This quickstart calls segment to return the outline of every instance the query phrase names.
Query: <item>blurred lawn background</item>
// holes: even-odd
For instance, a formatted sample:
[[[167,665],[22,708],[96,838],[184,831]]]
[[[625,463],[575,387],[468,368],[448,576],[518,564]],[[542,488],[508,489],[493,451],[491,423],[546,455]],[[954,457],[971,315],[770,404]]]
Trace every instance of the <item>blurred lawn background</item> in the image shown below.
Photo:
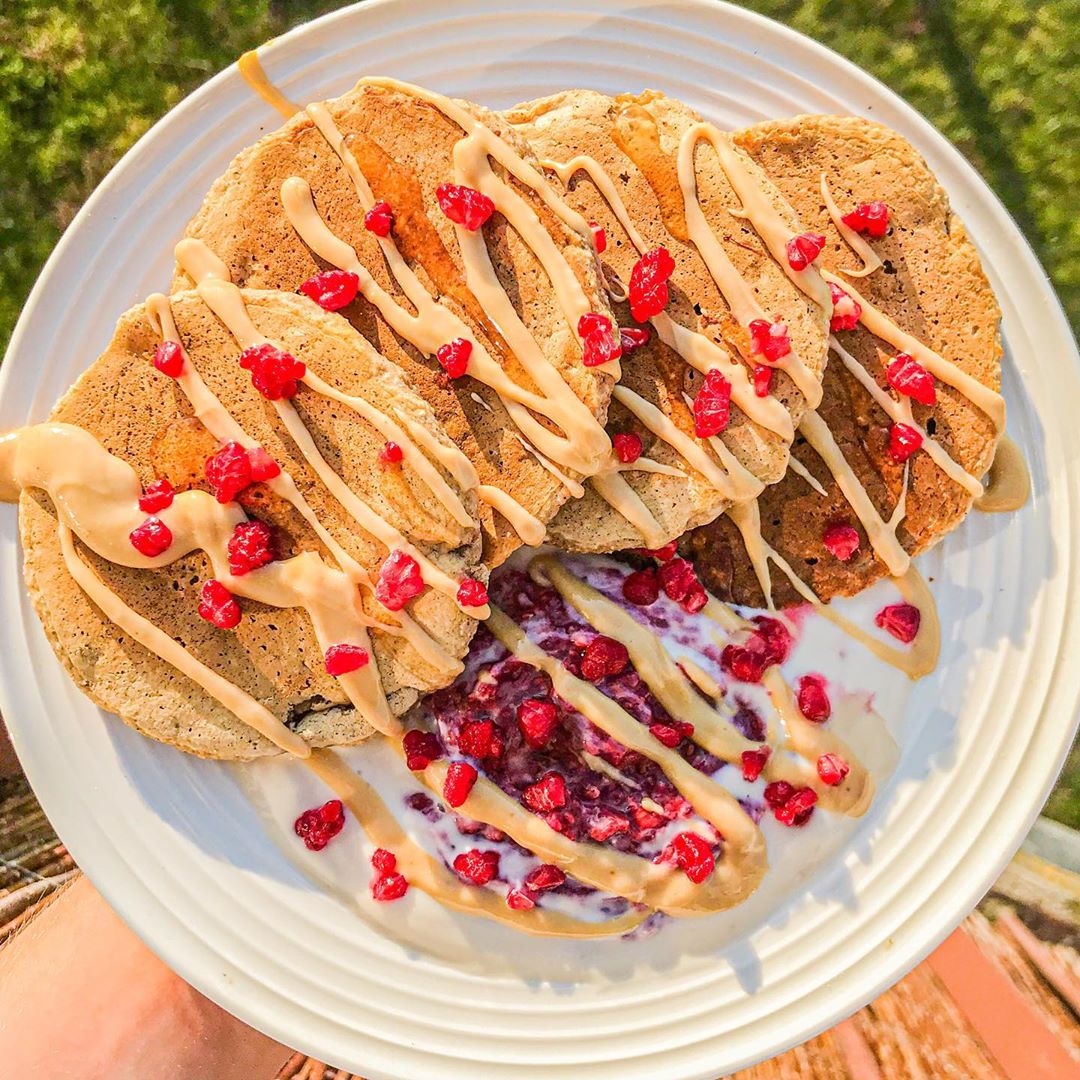
[[[56,3],[4,0],[0,8],[0,353],[6,346],[15,320],[39,269],[73,215],[117,158],[168,109],[243,51],[291,27],[344,4],[311,0],[67,0]],[[1075,330],[1080,329],[1080,217],[1075,200],[1080,189],[1080,3],[1076,0],[753,0],[745,5],[810,35],[870,71],[914,105],[957,145],[1008,206],[1053,280]],[[1080,829],[1080,749],[1078,745],[1046,810],[1050,816]]]

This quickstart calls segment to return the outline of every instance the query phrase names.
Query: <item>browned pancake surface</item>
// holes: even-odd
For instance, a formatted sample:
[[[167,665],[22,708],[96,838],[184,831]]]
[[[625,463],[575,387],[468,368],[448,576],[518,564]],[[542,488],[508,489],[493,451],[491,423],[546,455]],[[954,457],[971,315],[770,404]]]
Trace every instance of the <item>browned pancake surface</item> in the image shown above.
[[[737,357],[751,358],[749,333],[735,321],[731,309],[689,237],[678,173],[678,150],[683,135],[702,119],[686,105],[656,92],[611,97],[588,90],[572,90],[515,107],[504,115],[523,131],[540,158],[562,163],[582,154],[594,160],[611,179],[631,221],[649,250],[663,245],[676,261],[667,313],[679,324],[703,333]],[[702,140],[696,145],[694,162],[699,201],[719,243],[751,287],[765,312],[787,320],[795,349],[818,377],[824,367],[827,320],[786,277],[750,224],[729,213],[741,205],[712,146]],[[666,414],[680,430],[693,437],[695,424],[683,395],[695,396],[702,376],[654,334],[649,344],[623,360],[624,383]],[[690,469],[684,479],[648,473],[623,474],[671,539],[698,523],[714,519],[727,501],[702,475]],[[602,551],[642,544],[641,533],[593,493],[585,499],[565,506],[550,530],[555,541],[574,550]],[[567,199],[585,218],[603,225],[608,243],[602,259],[609,273],[627,283],[640,254],[612,207],[585,168],[569,177]],[[787,465],[787,444],[732,406],[732,422],[722,438],[740,462],[767,484],[779,479]],[[644,437],[647,456],[688,469],[683,458],[659,442],[614,399],[610,408],[610,431],[635,430]],[[785,374],[774,372],[773,393],[797,421],[806,403]],[[747,163],[780,211],[789,215],[765,176],[747,159]],[[628,305],[615,305],[623,325],[632,325]]]
[[[310,183],[317,209],[334,233],[353,247],[376,281],[411,312],[412,308],[387,265],[375,236],[363,226],[363,209],[353,183],[334,152],[307,114],[303,112],[238,156],[212,189],[186,232],[203,240],[224,260],[237,284],[290,291],[327,266],[304,245],[282,210],[280,191],[283,181],[296,175]],[[394,240],[422,282],[469,325],[474,334],[520,385],[535,389],[530,378],[468,288],[453,225],[438,208],[435,191],[439,184],[453,180],[453,151],[464,132],[433,105],[398,90],[364,85],[325,104],[346,139],[377,199],[388,201],[395,211]],[[496,394],[471,377],[450,381],[434,359],[425,359],[412,345],[398,337],[363,297],[341,312],[381,353],[400,368],[448,433],[476,465],[482,483],[499,486],[544,523],[552,519],[569,492],[517,439],[517,430]],[[612,380],[581,363],[581,349],[566,322],[546,272],[520,237],[497,212],[483,229],[491,260],[520,317],[540,344],[546,358],[596,418],[605,419]],[[528,187],[512,179],[515,192],[530,205],[567,260],[595,311],[609,312],[592,251]],[[508,524],[486,507],[480,507],[489,565],[502,561],[520,542]],[[505,121],[479,107],[459,102],[529,159],[529,149]],[[176,285],[183,288],[190,280],[178,272]]]
[[[274,748],[188,678],[118,631],[69,577],[61,555],[54,512],[46,494],[28,490],[19,503],[29,593],[59,657],[88,696],[145,734],[206,757],[247,758],[274,752]],[[213,574],[206,556],[196,551],[157,571],[120,567],[98,557],[80,544],[80,553],[107,586],[196,657],[255,698],[314,745],[354,743],[371,734],[334,679],[326,674],[321,650],[306,614],[240,599],[244,617],[234,632],[215,628],[197,615],[199,588]],[[110,346],[57,405],[51,419],[81,426],[137,471],[144,483],[165,475],[178,490],[206,486],[203,466],[219,444],[198,419],[175,381],[156,372],[149,361],[158,342],[141,305],[122,316]],[[409,467],[381,468],[377,458],[385,437],[350,409],[301,387],[293,402],[323,456],[351,489],[451,574],[481,576],[479,526],[461,527]],[[330,534],[364,567],[376,575],[387,550],[366,534],[326,490],[284,428],[271,403],[258,395],[238,361],[240,347],[194,292],[186,292],[171,298],[178,329],[194,367],[240,425],[279,461]],[[299,357],[327,381],[385,411],[402,405],[439,440],[446,440],[430,410],[408,389],[398,370],[381,358],[346,324],[301,296],[247,291],[244,298],[259,331]],[[373,633],[374,656],[393,711],[402,713],[424,692],[449,682],[452,675],[431,666],[399,637]],[[279,558],[312,549],[333,560],[299,512],[259,483],[239,497],[247,513],[272,525]],[[463,656],[477,624],[449,599],[430,590],[409,605],[409,611],[453,657]],[[470,495],[461,495],[467,507],[476,507]]]
[[[736,140],[770,176],[810,231],[826,235],[828,243],[820,261],[833,273],[861,265],[833,225],[821,197],[820,178],[823,172],[842,214],[863,202],[884,198],[890,208],[890,233],[871,242],[885,265],[867,277],[851,280],[861,294],[902,328],[989,387],[1000,388],[1000,311],[963,225],[922,157],[902,137],[881,125],[851,117],[810,116],[756,125],[737,134]],[[798,439],[793,453],[828,491],[824,498],[793,471],[759,498],[763,535],[822,599],[857,593],[888,573],[828,469],[804,440]],[[888,456],[890,420],[835,356],[830,359],[820,413],[880,514],[888,520],[902,491],[904,469]],[[923,451],[912,456],[905,517],[896,534],[911,555],[922,552],[959,524],[971,506],[971,495],[945,475]],[[938,380],[935,406],[914,405],[914,416],[971,475],[982,477],[992,460],[997,438],[991,421],[964,396]],[[685,544],[711,589],[738,602],[760,604],[764,598],[738,532],[728,519],[694,531]],[[888,390],[884,367],[897,351],[861,327],[837,334],[838,341]],[[852,524],[861,534],[861,549],[845,564],[822,545],[824,528],[837,521]],[[793,604],[799,598],[780,572],[775,572],[774,600]]]

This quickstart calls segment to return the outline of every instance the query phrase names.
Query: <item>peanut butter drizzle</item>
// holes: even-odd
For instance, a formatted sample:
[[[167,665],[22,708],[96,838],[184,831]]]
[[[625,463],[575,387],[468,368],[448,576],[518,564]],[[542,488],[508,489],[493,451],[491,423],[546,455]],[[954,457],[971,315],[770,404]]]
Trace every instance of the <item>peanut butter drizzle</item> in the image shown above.
[[[695,885],[671,867],[650,862],[640,857],[596,844],[571,840],[553,829],[540,817],[530,812],[481,774],[460,810],[472,819],[499,828],[513,840],[545,861],[559,866],[568,874],[592,887],[677,916],[701,915],[732,906],[740,901],[725,902],[719,889],[710,885],[712,879],[701,885]],[[449,763],[441,759],[429,765],[422,777],[432,791],[441,792]],[[618,778],[622,775],[607,765],[607,769]]]
[[[125,603],[103,583],[77,553],[71,528],[61,520],[58,524],[59,541],[66,568],[76,583],[104,615],[132,639],[192,680],[236,717],[283,751],[302,759],[310,754],[309,746],[260,703],[202,663],[175,640]]]
[[[790,416],[776,398],[760,398],[755,393],[746,367],[734,360],[728,352],[705,335],[676,323],[664,312],[650,320],[663,342],[678,353],[687,363],[703,373],[718,366],[732,385],[732,400],[748,418],[790,442],[794,434]],[[648,247],[636,228],[614,183],[598,161],[586,155],[578,155],[563,165],[547,160],[542,164],[556,173],[565,186],[576,171],[585,171],[607,203],[639,253],[644,254]],[[721,280],[707,260],[706,265],[742,326],[765,314],[750,291],[749,305],[741,308],[746,320],[737,312],[725,286],[732,290],[732,295],[744,295],[748,287],[709,231],[709,236],[729,270]],[[820,400],[822,391],[819,379],[813,375],[797,355],[792,353],[774,366],[787,374],[813,408]],[[696,198],[696,186],[691,172],[693,204],[687,198],[687,188],[682,188],[682,197],[686,202],[688,214],[701,213]]]
[[[789,459],[789,469],[797,475],[804,479],[812,489],[823,497],[827,497],[827,491],[810,471],[799,459],[792,455]]]
[[[743,751],[761,748],[759,744],[742,736],[693,690],[689,679],[667,652],[660,638],[637,622],[628,612],[570,573],[551,556],[539,556],[530,564],[548,579],[564,599],[598,631],[625,644],[635,670],[670,715],[694,724],[693,741],[724,761],[740,765]],[[797,762],[778,754],[771,756],[764,773],[768,779],[779,779],[814,788],[823,807],[859,817],[868,808],[874,791],[873,780],[848,747],[828,730],[803,718],[790,689],[775,666],[768,671],[763,682],[787,736],[780,748],[790,750],[805,760]],[[818,758],[825,752],[837,753],[851,766],[845,782],[835,788],[823,784],[815,771]],[[752,625],[712,597],[704,614],[730,632],[753,630]]]
[[[412,437],[432,459],[437,460],[464,492],[475,491],[479,484],[479,477],[471,460],[453,443],[440,441],[429,428],[409,417],[402,409],[397,414],[400,421],[406,428]]]
[[[769,314],[761,307],[751,286],[738,271],[707,221],[698,197],[695,167],[695,149],[700,138],[707,138],[716,147],[729,179],[741,196],[741,190],[733,181],[724,152],[720,152],[720,143],[737,161],[737,155],[730,145],[730,137],[722,134],[709,126],[711,134],[703,135],[701,129],[706,126],[699,124],[690,129],[681,141],[677,157],[678,181],[689,227],[689,239],[697,250],[739,324],[745,328],[756,319],[769,319]],[[810,371],[796,352],[792,351],[775,366],[789,376],[811,409],[820,405],[823,392],[820,378]],[[760,198],[764,198],[753,178],[747,175],[744,182],[752,185]],[[786,252],[782,256],[786,263]]]
[[[897,539],[896,530],[904,515],[907,474],[905,469],[904,487],[892,517],[887,521],[880,516],[867,491],[843,455],[829,428],[816,412],[810,410],[802,419],[799,430],[829,469],[842,492],[866,531],[872,547],[888,568],[893,577],[906,573],[912,559]]]
[[[870,333],[917,360],[939,380],[954,388],[988,416],[999,434],[1005,429],[1005,400],[999,393],[986,386],[913,336],[900,328],[896,323],[862,296],[850,282],[843,281],[827,270],[821,270],[823,279],[844,289],[862,309],[859,321]]]
[[[645,502],[623,477],[614,462],[609,469],[596,474],[587,481],[597,494],[638,531],[646,547],[653,548],[662,546],[670,540],[668,532],[663,528]]]
[[[972,495],[978,497],[983,493],[983,486],[978,479],[963,469],[922,425],[918,424],[913,415],[910,399],[902,395],[898,400],[882,389],[870,373],[832,335],[829,348],[840,358],[844,365],[866,390],[883,411],[895,422],[907,424],[919,432],[923,440],[921,447],[943,472]]]
[[[310,202],[310,194],[294,185],[285,211],[309,247],[319,237],[326,261],[359,274],[363,293],[395,331],[426,355],[432,357],[439,346],[460,336],[473,344],[469,374],[496,391],[517,427],[552,460],[585,476],[593,472],[611,444],[599,423],[540,352],[538,345],[519,323],[519,338],[527,337],[532,344],[528,356],[516,355],[541,393],[526,390],[508,376],[463,321],[449,309],[435,300],[416,276],[390,236],[378,240],[392,274],[418,314],[411,316],[359,269],[355,251],[330,233]],[[374,196],[354,153],[323,104],[308,105],[307,112],[351,178],[364,210],[374,205]],[[564,432],[560,436],[536,420],[529,409],[549,419]],[[509,355],[504,335],[498,331],[492,339]],[[485,305],[485,325],[495,326],[497,318]],[[310,237],[304,235],[301,225],[313,230]]]
[[[435,497],[463,528],[470,529],[475,528],[475,521],[458,496],[427,457],[406,432],[405,428],[363,398],[342,392],[308,370],[302,380],[304,384],[320,395],[340,402],[365,419],[388,440],[396,443],[403,451],[404,460],[421,478]],[[422,426],[417,424],[410,428],[410,434],[418,426]],[[438,441],[433,434],[432,441]]]
[[[720,439],[710,443],[725,468],[720,467],[695,438],[682,431],[663,411],[625,386],[616,386],[612,395],[650,431],[677,452],[689,466],[705,478],[714,488],[728,499],[735,500],[756,496],[764,489],[764,484],[740,463]]]
[[[571,496],[575,498],[580,498],[585,494],[585,489],[578,481],[573,479],[563,472],[543,454],[529,443],[525,438],[515,431],[513,436],[523,449],[535,459],[542,468],[559,481]]]
[[[325,460],[293,405],[284,398],[271,402],[282,422],[305,458],[329,491],[364,531],[390,550],[400,549],[416,560],[425,583],[456,602],[459,583],[434,563],[396,528],[377,513],[342,481]],[[176,260],[195,281],[200,297],[221,320],[243,349],[270,341],[254,325],[246,308],[241,290],[229,279],[227,267],[201,241],[189,238],[181,241],[176,248]],[[485,618],[487,613],[484,607],[471,608],[458,605],[461,610],[475,618]]]
[[[106,617],[139,643],[191,679],[237,717],[284,751],[303,761],[347,803],[375,844],[393,849],[410,883],[453,909],[482,915],[532,933],[576,937],[599,937],[624,933],[642,920],[647,912],[630,912],[615,919],[591,923],[541,909],[516,913],[497,893],[467,887],[410,840],[369,786],[332,750],[313,750],[259,702],[206,666],[114,594],[78,556],[72,531],[98,555],[125,566],[159,568],[197,548],[206,551],[217,578],[231,592],[276,607],[303,607],[308,613],[322,648],[345,641],[370,649],[363,624],[356,620],[356,606],[341,601],[349,595],[347,579],[310,551],[234,578],[228,570],[226,543],[244,514],[236,504],[219,504],[207,493],[196,490],[181,492],[159,516],[173,532],[174,542],[167,553],[152,559],[141,555],[127,541],[127,533],[145,518],[136,501],[143,490],[133,468],[107,452],[87,431],[67,424],[46,424],[9,433],[0,440],[0,497],[13,502],[25,487],[41,488],[50,496],[57,511],[60,545],[66,565],[74,580]],[[387,709],[375,663],[338,679],[353,705],[376,729],[398,742],[404,727]],[[678,911],[689,882],[650,864],[644,876],[617,861],[612,864],[626,876],[611,875],[616,884],[633,884],[634,877],[656,883],[651,891]]]
[[[825,173],[823,171],[820,178],[820,187],[823,202],[834,226],[851,249],[860,256],[863,263],[862,269],[840,269],[839,273],[852,278],[866,277],[882,266],[883,262],[872,245],[856,231],[843,222],[841,212],[832,195]]]
[[[272,83],[262,66],[256,50],[251,50],[242,54],[237,61],[238,71],[252,90],[286,120],[301,111],[301,107],[290,100]]]
[[[546,526],[502,489],[491,485],[481,484],[477,490],[478,498],[483,502],[499,512],[527,546],[537,546],[543,543],[547,534]]]
[[[9,498],[20,488],[38,488],[49,494],[61,525],[71,529],[89,548],[108,561],[132,568],[159,569],[195,550],[202,550],[211,562],[215,576],[231,593],[278,608],[302,608],[308,615],[323,652],[332,644],[351,643],[371,651],[366,622],[360,613],[359,597],[350,578],[311,552],[273,562],[243,575],[231,574],[226,547],[236,526],[248,519],[236,503],[220,504],[204,490],[189,490],[176,495],[172,504],[155,515],[170,529],[174,540],[168,550],[154,559],[140,554],[129,541],[129,533],[147,518],[137,504],[143,488],[132,466],[110,454],[91,434],[73,425],[48,423],[11,432],[0,440],[0,492]],[[379,730],[402,731],[400,723],[391,714],[381,687],[376,663],[339,678],[342,688],[360,715]],[[107,601],[101,583],[94,589],[98,599]]]
[[[562,201],[539,171],[523,159],[511,146],[459,104],[441,94],[389,78],[362,79],[358,85],[378,86],[414,97],[435,107],[464,132],[453,151],[456,181],[487,194],[544,268],[570,329],[576,339],[578,320],[590,310],[589,300],[564,255],[531,206],[490,167],[493,159],[522,184],[532,189],[548,208],[585,242],[592,246],[592,234],[588,224]],[[592,416],[545,357],[536,341],[518,316],[495,271],[481,230],[474,232],[455,226],[468,286],[537,386],[569,413],[573,409],[573,430],[558,422],[572,443],[582,443],[599,461],[611,446],[601,424]],[[621,373],[617,360],[597,368],[617,381]],[[560,460],[527,431],[522,432],[554,460]]]
[[[794,589],[824,617],[883,661],[906,674],[915,681],[935,670],[940,653],[940,623],[935,599],[915,566],[911,564],[903,576],[892,579],[904,599],[919,609],[921,616],[920,630],[910,648],[902,650],[891,646],[855,624],[819,598],[812,588],[801,579],[790,565],[762,536],[757,500],[729,508],[727,514],[738,528],[770,610],[774,610],[769,562],[775,563],[786,576]]]
[[[172,312],[170,299],[161,294],[152,294],[146,301],[147,318],[151,326],[163,341],[175,342],[181,350],[185,363],[176,381],[191,405],[198,420],[220,441],[235,441],[250,449],[259,446],[236,421],[202,379],[181,342]],[[298,489],[293,478],[284,469],[278,476],[264,482],[274,493],[294,507],[309,525],[346,575],[359,587],[373,590],[374,584],[368,571],[349,555],[326,528]],[[421,658],[451,678],[462,669],[462,664],[403,610],[391,616],[392,622],[383,622],[361,614],[367,625],[388,634],[405,638]]]
[[[515,657],[548,674],[556,694],[589,720],[625,746],[651,759],[704,819],[715,827],[724,838],[724,850],[713,874],[691,895],[692,910],[703,912],[721,910],[741,902],[755,890],[767,868],[764,840],[757,827],[729,792],[654,739],[646,728],[591,684],[572,675],[558,659],[547,654],[528,639],[522,630],[495,606],[486,626]],[[657,904],[661,909],[670,910],[662,903]]]
[[[728,180],[741,202],[740,210],[728,210],[732,215],[749,220],[776,261],[795,285],[824,311],[831,312],[832,304],[829,290],[816,264],[812,263],[802,270],[794,270],[787,259],[786,246],[792,235],[791,225],[783,219],[734,146],[730,136],[709,123],[698,123],[686,132],[680,146],[680,159],[687,156],[692,163],[694,149],[699,141],[707,141],[715,150]]]
[[[372,201],[385,201],[392,206],[394,215],[393,243],[405,259],[421,266],[432,281],[438,295],[450,297],[457,301],[480,326],[505,363],[512,355],[500,332],[462,279],[456,265],[427,213],[423,191],[415,176],[392,159],[365,131],[355,131],[342,141],[354,158]],[[321,131],[327,123],[327,114],[321,114],[317,125]],[[364,199],[364,210],[371,208]],[[333,130],[341,138],[335,124]]]
[[[538,907],[526,912],[511,910],[503,896],[493,890],[469,886],[419,846],[398,823],[374,789],[348,766],[340,755],[328,750],[314,750],[305,764],[341,799],[356,817],[375,846],[392,851],[397,859],[397,868],[410,884],[451,909],[488,918],[518,930],[542,936],[593,938],[621,935],[634,928],[648,915],[647,911],[630,911],[621,916],[600,922],[589,922]],[[486,795],[475,789],[461,809],[468,814],[487,803]],[[431,787],[440,791],[441,782],[436,786],[437,771],[433,765]],[[565,867],[575,860],[564,855],[561,864]],[[514,807],[525,817],[521,807],[514,803]],[[504,799],[512,803],[499,789],[495,788]],[[527,815],[542,825],[534,815]]]
[[[1031,486],[1030,474],[1021,449],[1009,435],[1003,434],[997,446],[994,458],[988,474],[988,480],[983,494],[976,498],[973,505],[977,510],[988,513],[1012,512],[1019,509],[1026,504],[1030,496]]]

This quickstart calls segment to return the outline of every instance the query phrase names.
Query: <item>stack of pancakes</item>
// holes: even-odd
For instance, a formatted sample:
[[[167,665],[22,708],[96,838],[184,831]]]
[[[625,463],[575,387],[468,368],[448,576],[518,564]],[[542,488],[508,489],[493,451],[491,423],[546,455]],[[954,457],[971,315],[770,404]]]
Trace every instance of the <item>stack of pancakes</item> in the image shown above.
[[[999,388],[999,312],[970,241],[924,161],[900,136],[876,123],[845,117],[802,117],[715,136],[686,142],[703,120],[684,104],[654,92],[616,97],[573,90],[497,114],[384,80],[366,80],[342,97],[302,111],[235,158],[185,231],[223,261],[260,332],[300,359],[326,383],[403,424],[455,498],[456,513],[409,464],[388,468],[382,456],[387,439],[363,414],[303,385],[293,402],[323,458],[350,488],[447,574],[483,580],[524,542],[599,554],[680,542],[707,586],[723,598],[754,605],[796,599],[786,579],[767,597],[728,510],[756,499],[763,538],[821,598],[853,594],[889,572],[836,478],[797,429],[811,408],[823,422],[882,520],[906,500],[894,537],[910,556],[919,553],[960,523],[973,497],[921,451],[900,466],[888,454],[890,420],[860,380],[830,352],[830,308],[784,264],[773,239],[751,221],[738,185],[749,182],[788,235],[821,234],[826,242],[816,264],[840,278],[859,262],[823,202],[824,185],[844,211],[878,199],[889,205],[889,233],[870,242],[882,266],[852,283],[884,315],[987,388]],[[146,734],[203,756],[242,759],[275,751],[196,685],[114,629],[65,573],[49,498],[27,491],[20,504],[30,594],[58,655],[90,697]],[[118,567],[81,549],[107,587],[317,746],[356,743],[371,733],[330,676],[304,613],[246,603],[238,630],[223,633],[196,615],[198,583],[210,575],[201,552],[154,571]],[[218,444],[171,379],[155,378],[149,361],[160,340],[142,305],[122,315],[110,347],[58,404],[52,419],[84,427],[149,482],[166,476],[177,490],[206,486],[202,465]],[[199,290],[192,267],[179,260],[170,299],[181,341],[204,381],[246,431],[282,465],[335,541],[373,577],[387,556],[386,546],[357,527],[237,362],[241,348]],[[981,478],[992,461],[1000,430],[969,398],[939,380],[935,405],[913,404],[914,418],[965,472]],[[401,714],[460,670],[422,654],[403,636],[374,632],[374,658],[393,713]],[[480,230],[462,230],[440,207],[440,188],[458,176],[465,132],[479,128],[485,162],[470,164],[504,194]],[[335,556],[293,506],[256,483],[241,496],[245,512],[272,525],[283,555],[314,549],[331,563]],[[477,620],[430,588],[406,609],[451,662],[465,656]],[[641,256],[662,247],[674,260],[669,302],[650,326],[634,321],[625,294]],[[423,341],[434,313],[499,366],[503,380],[450,375]],[[734,385],[730,423],[717,437],[696,436],[693,404],[714,357],[724,357]],[[615,362],[585,366],[578,318],[582,310],[649,335]],[[766,397],[755,393],[751,314],[786,324],[794,363],[776,365]],[[354,301],[327,311],[299,291],[316,274],[354,267],[367,277]],[[896,350],[861,326],[837,338],[882,391]],[[822,543],[825,530],[846,522],[861,535],[857,552],[843,561]],[[643,465],[620,468],[609,439],[640,436]],[[389,203],[394,224],[385,238],[364,224],[372,203]],[[300,227],[298,205],[325,231]],[[718,282],[718,261],[735,276]]]

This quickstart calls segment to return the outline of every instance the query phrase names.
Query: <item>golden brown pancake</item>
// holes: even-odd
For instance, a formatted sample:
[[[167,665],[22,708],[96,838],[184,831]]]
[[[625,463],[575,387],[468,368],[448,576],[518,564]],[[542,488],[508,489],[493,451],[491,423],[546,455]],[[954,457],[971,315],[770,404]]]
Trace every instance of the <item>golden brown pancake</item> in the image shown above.
[[[677,170],[680,141],[702,119],[685,104],[656,92],[612,97],[588,90],[572,90],[515,107],[504,114],[526,136],[542,161],[563,164],[580,156],[592,159],[612,184],[646,251],[663,245],[676,260],[667,312],[677,324],[706,335],[753,368],[749,331],[740,323],[688,233],[684,197]],[[729,212],[741,205],[714,148],[703,140],[696,145],[693,162],[698,195],[709,228],[766,315],[786,320],[793,345],[817,381],[824,369],[828,319],[786,277],[750,224]],[[724,493],[640,423],[616,398],[609,409],[609,432],[635,431],[645,439],[645,455],[686,470],[682,479],[648,472],[623,474],[654,515],[669,540],[696,524],[712,520],[729,502]],[[649,344],[624,358],[622,383],[662,411],[681,431],[694,438],[693,417],[684,396],[695,397],[703,376],[653,332]],[[588,165],[563,172],[568,202],[584,216],[604,227],[607,244],[601,257],[608,274],[626,284],[641,253]],[[586,498],[566,505],[550,529],[554,541],[572,550],[603,551],[643,544],[643,536],[619,513],[591,491]],[[776,482],[786,470],[788,442],[753,421],[733,403],[730,426],[721,438],[739,462],[764,483]],[[774,371],[772,393],[797,423],[806,402],[786,374]],[[742,160],[774,205],[788,215],[772,185],[748,159]],[[633,325],[627,304],[615,305],[622,325]],[[717,460],[706,440],[696,440],[704,453]]]
[[[845,268],[860,269],[861,263],[832,222],[821,192],[822,173],[842,214],[873,200],[885,200],[891,212],[888,235],[869,241],[884,265],[863,278],[848,278],[861,295],[903,329],[988,387],[1000,388],[1000,312],[974,248],[940,185],[917,151],[898,134],[881,125],[852,117],[805,116],[756,125],[736,134],[736,141],[769,175],[810,231],[827,237],[820,263],[843,280]],[[794,470],[759,498],[763,536],[822,599],[856,593],[890,572],[869,543],[866,531],[818,454],[799,437],[793,454],[827,491],[824,497]],[[888,455],[890,419],[835,354],[824,377],[825,396],[819,412],[881,517],[887,520],[894,511],[904,484],[904,468]],[[907,553],[917,555],[958,525],[971,507],[972,495],[943,472],[924,451],[911,456],[905,515],[895,534]],[[992,461],[997,439],[993,422],[965,396],[938,379],[934,406],[913,403],[914,417],[967,473],[981,478]],[[685,545],[710,589],[738,602],[760,604],[764,597],[740,536],[729,519],[694,531]],[[861,326],[835,335],[844,349],[890,394],[884,367],[898,351]],[[837,522],[854,526],[860,534],[860,550],[844,563],[823,545],[824,529]],[[773,572],[775,602],[794,602],[799,598],[781,573]]]
[[[221,256],[238,285],[294,291],[309,277],[329,267],[302,240],[282,209],[282,182],[298,176],[310,185],[317,210],[334,234],[353,248],[378,285],[412,312],[375,236],[364,227],[364,210],[352,178],[306,111],[241,153],[215,184],[187,230]],[[453,153],[464,132],[436,106],[398,89],[363,84],[325,105],[376,197],[389,203],[394,210],[393,240],[425,288],[465,321],[478,340],[520,386],[536,387],[465,280],[462,257],[454,227],[437,204],[436,187],[453,179]],[[542,523],[549,521],[569,496],[568,489],[520,442],[517,429],[497,395],[474,378],[449,379],[434,358],[427,358],[394,331],[362,296],[340,313],[405,374],[408,381],[430,405],[438,421],[476,466],[481,483],[500,487]],[[612,381],[608,375],[583,366],[581,349],[559,306],[555,289],[537,258],[498,211],[482,229],[490,259],[517,312],[551,364],[596,419],[605,419]],[[527,185],[511,179],[512,187],[531,209],[566,260],[593,310],[610,315],[593,251]],[[501,562],[521,542],[504,518],[481,506],[488,564]],[[521,138],[500,117],[470,103],[458,102],[528,160],[534,160]],[[176,288],[191,284],[184,272],[177,272]]]
[[[20,499],[20,522],[29,592],[55,651],[79,686],[100,706],[117,714],[142,733],[204,757],[244,759],[275,752],[275,748],[184,675],[123,634],[107,620],[69,576],[59,547],[55,513],[47,495],[30,489]],[[81,555],[110,589],[203,662],[264,705],[314,746],[356,743],[371,733],[327,671],[306,612],[240,600],[244,616],[234,631],[218,629],[197,616],[199,586],[213,574],[205,554],[197,551],[159,570],[126,568],[106,561],[79,544]],[[141,304],[121,316],[111,345],[59,402],[50,419],[81,426],[137,471],[144,484],[164,475],[179,490],[207,486],[203,465],[219,444],[197,418],[177,382],[157,372],[149,362],[159,340]],[[479,523],[461,526],[408,464],[384,468],[377,458],[386,438],[352,409],[301,386],[293,403],[326,461],[350,488],[449,574],[483,577]],[[286,431],[273,406],[253,388],[249,373],[238,366],[240,347],[195,292],[174,294],[171,302],[179,333],[194,367],[242,428],[277,460],[334,539],[365,568],[376,575],[386,553],[329,493]],[[298,295],[244,290],[247,307],[257,328],[332,385],[392,416],[403,409],[439,443],[450,444],[430,409],[406,384],[399,370],[379,355],[345,322]],[[404,713],[423,693],[450,682],[454,673],[432,666],[401,638],[373,632],[374,656],[393,712]],[[311,549],[334,561],[296,509],[260,483],[238,496],[247,514],[272,526],[279,559]],[[463,656],[477,624],[450,599],[430,589],[408,606],[410,613],[453,658]],[[368,593],[364,602],[371,615],[387,620]],[[474,495],[458,492],[465,506],[475,510]]]

